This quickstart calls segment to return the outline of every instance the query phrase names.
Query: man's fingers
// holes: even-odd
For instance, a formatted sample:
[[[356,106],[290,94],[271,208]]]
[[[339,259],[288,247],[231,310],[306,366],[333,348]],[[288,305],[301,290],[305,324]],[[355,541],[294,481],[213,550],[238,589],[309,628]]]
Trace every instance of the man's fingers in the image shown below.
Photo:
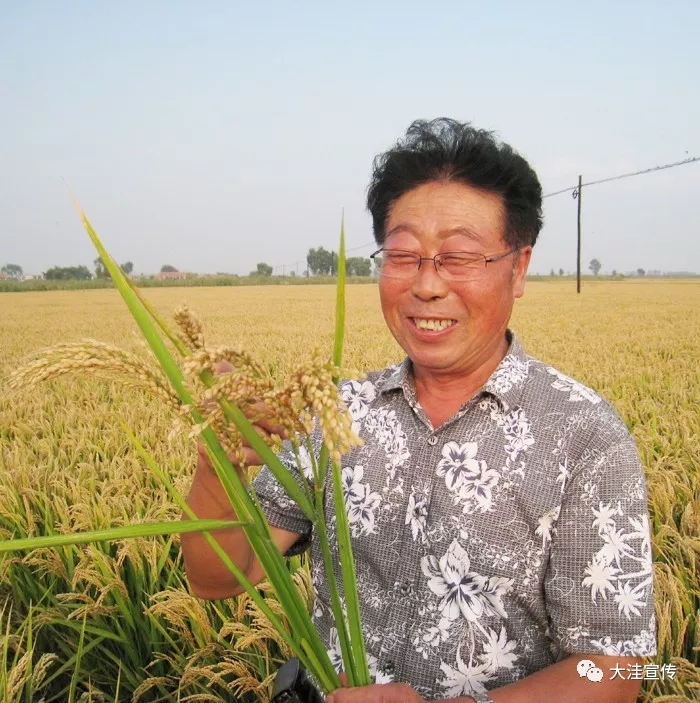
[[[344,688],[338,689],[327,698],[327,703],[382,703],[382,699],[378,697],[377,692],[372,690],[368,687],[362,687],[360,688]]]
[[[283,427],[273,422],[272,415],[272,411],[264,402],[256,402],[249,407],[252,412],[247,413],[254,416],[253,422],[266,430],[270,434],[278,434],[281,438],[286,439],[287,435]]]
[[[258,454],[252,448],[248,447],[243,447],[242,454],[244,462],[247,467],[252,466],[258,466],[264,463]]]
[[[283,439],[287,439],[287,434],[283,427],[275,424],[269,420],[263,418],[256,421],[255,426],[263,427],[268,434],[275,434],[279,436]]]
[[[418,695],[414,689],[408,685],[392,683],[393,684],[373,685],[360,687],[336,689],[327,699],[327,703],[426,703],[424,699]]]
[[[264,428],[268,434],[276,434],[283,439],[288,439],[286,431],[281,425],[275,423],[272,418],[272,410],[264,403],[260,401],[249,406],[246,414],[254,425]],[[211,399],[204,401],[204,405],[210,413],[217,407],[218,403],[217,401]],[[217,364],[224,364],[233,369],[228,362],[217,362]]]
[[[242,458],[246,467],[253,466],[258,466],[264,463],[256,451],[246,444],[244,444],[241,450],[241,457],[238,457],[232,454],[227,455],[234,467],[238,466],[241,458]],[[205,444],[200,441],[198,444],[198,454],[200,461],[204,462],[206,466],[213,470],[212,462],[207,452]],[[258,430],[259,434],[263,434],[265,430]]]
[[[223,360],[214,363],[214,370],[216,374],[220,374],[227,373],[233,370],[233,365],[227,361]]]

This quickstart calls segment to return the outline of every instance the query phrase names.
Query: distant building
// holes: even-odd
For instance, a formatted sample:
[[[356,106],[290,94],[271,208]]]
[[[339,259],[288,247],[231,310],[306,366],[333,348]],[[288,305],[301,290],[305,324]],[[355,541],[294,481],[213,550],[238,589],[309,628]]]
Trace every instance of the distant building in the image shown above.
[[[154,276],[155,280],[179,280],[186,279],[189,275],[185,272],[176,271],[174,272],[167,271],[169,272],[160,272]]]

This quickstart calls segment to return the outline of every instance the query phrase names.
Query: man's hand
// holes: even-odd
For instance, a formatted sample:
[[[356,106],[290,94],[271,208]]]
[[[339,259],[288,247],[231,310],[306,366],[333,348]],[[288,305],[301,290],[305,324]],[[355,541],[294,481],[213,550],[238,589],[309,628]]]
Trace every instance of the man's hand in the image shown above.
[[[327,703],[426,703],[409,684],[399,683],[390,683],[351,688],[340,688],[328,696]]]
[[[272,414],[269,408],[262,402],[258,402],[251,405],[250,409],[254,411],[259,417],[253,422],[253,427],[262,438],[266,440],[274,433],[282,439],[288,439],[284,428],[272,422],[270,418]],[[262,459],[246,440],[242,438],[242,448],[241,452],[243,461],[246,467],[260,466],[264,463]],[[212,464],[203,442],[199,441],[198,446],[198,471],[209,474],[213,478],[215,474]],[[220,361],[213,366],[217,375],[223,374],[233,370],[233,366],[228,361]],[[232,455],[228,455],[234,467],[238,467],[239,459]],[[216,401],[208,400],[205,404],[212,409],[216,406]]]

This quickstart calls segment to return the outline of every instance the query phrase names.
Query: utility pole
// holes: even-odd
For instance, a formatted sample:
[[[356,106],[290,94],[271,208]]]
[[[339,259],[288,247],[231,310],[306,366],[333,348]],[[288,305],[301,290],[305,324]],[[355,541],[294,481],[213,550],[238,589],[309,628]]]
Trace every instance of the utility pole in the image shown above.
[[[581,202],[582,180],[582,176],[579,174],[578,187],[572,194],[575,199],[577,199],[577,276],[577,293],[580,293],[581,287]]]

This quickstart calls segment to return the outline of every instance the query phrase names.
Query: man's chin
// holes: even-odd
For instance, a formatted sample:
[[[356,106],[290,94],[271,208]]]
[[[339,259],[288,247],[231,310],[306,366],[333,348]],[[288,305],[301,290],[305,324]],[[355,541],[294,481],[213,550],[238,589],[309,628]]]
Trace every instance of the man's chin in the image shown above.
[[[420,367],[421,370],[428,372],[439,372],[448,370],[456,365],[457,359],[446,350],[433,350],[427,351],[422,349],[418,350],[414,349],[407,353],[414,366]]]

